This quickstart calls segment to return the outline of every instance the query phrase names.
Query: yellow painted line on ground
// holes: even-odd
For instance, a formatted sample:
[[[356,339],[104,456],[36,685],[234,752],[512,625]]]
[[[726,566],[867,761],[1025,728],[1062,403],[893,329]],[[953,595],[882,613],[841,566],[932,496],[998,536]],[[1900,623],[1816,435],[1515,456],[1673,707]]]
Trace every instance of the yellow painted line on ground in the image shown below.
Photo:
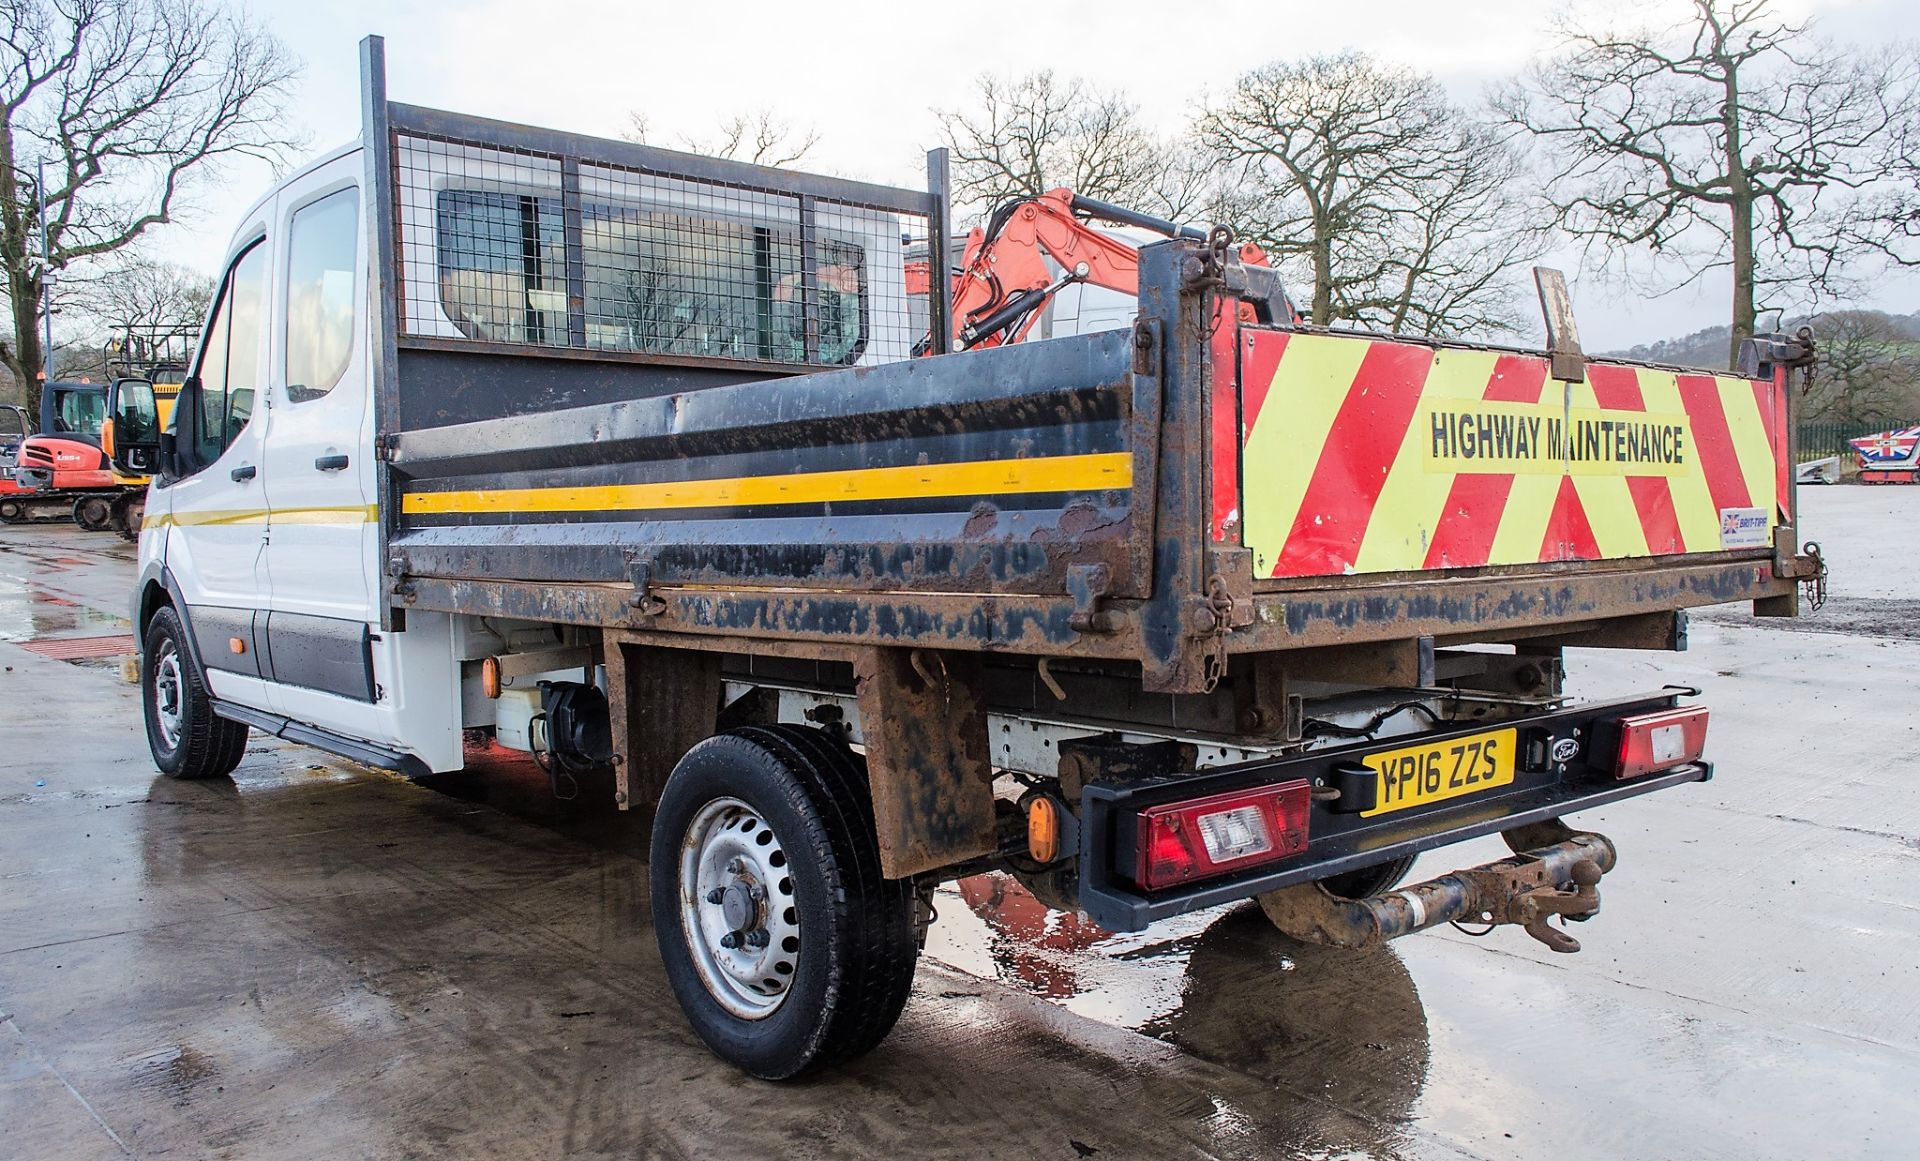
[[[402,497],[402,512],[415,515],[652,510],[886,500],[1121,489],[1131,487],[1131,452],[921,465],[639,484],[417,492]]]

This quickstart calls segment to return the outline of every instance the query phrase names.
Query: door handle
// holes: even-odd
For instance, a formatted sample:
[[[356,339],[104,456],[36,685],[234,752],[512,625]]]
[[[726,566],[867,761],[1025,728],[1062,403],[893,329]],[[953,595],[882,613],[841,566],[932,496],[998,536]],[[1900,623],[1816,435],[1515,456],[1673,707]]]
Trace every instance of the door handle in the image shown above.
[[[328,472],[344,470],[349,466],[349,456],[345,454],[334,454],[315,458],[314,465],[317,470]]]
[[[230,478],[237,483],[253,479],[257,474],[257,468],[253,465],[244,465],[230,470]]]

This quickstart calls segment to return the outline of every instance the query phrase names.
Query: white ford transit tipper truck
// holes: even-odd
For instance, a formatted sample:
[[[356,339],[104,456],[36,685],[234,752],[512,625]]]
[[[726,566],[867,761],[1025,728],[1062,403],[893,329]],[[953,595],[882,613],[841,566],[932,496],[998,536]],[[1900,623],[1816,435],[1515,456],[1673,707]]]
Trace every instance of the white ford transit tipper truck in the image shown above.
[[[1789,616],[1820,562],[1795,550],[1789,370],[1808,359],[1810,339],[1757,338],[1733,375],[1584,358],[1556,296],[1549,351],[1502,349],[1299,326],[1270,271],[1240,264],[1224,231],[1144,247],[1136,316],[1117,329],[951,353],[944,277],[907,292],[907,240],[950,270],[942,155],[925,193],[796,174],[388,102],[380,41],[368,39],[361,140],[291,173],[238,223],[194,362],[166,431],[139,380],[118,384],[114,448],[125,470],[152,471],[134,599],[146,726],[156,764],[178,778],[227,776],[255,729],[401,772],[457,771],[474,730],[612,789],[608,808],[651,811],[651,914],[668,976],[692,1024],[719,1055],[758,1076],[788,1078],[869,1050],[900,1014],[937,884],[995,868],[1112,931],[1246,898],[1298,937],[1358,948],[1458,919],[1515,924],[1561,951],[1579,946],[1553,919],[1591,916],[1615,849],[1562,816],[1706,779],[1706,711],[1677,688],[1585,704],[1562,694],[1564,646],[1683,649],[1686,607],[1737,600]],[[1502,833],[1514,857],[1398,888],[1416,853]]]

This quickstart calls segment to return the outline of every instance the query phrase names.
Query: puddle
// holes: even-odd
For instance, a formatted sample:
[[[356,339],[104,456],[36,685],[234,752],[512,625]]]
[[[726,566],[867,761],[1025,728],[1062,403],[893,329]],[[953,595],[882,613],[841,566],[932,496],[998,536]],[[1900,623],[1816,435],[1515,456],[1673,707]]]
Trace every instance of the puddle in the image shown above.
[[[935,896],[939,918],[928,934],[927,956],[1040,997],[1083,1016],[1167,1041],[1204,1060],[1390,1116],[1406,1116],[1424,1084],[1430,1049],[1425,1010],[1408,969],[1392,947],[1361,953],[1303,944],[1277,932],[1254,905],[1242,904],[1179,917],[1138,935],[1109,933],[1075,914],[1049,909],[1011,876],[993,873],[950,883]]]
[[[0,578],[0,641],[18,642],[56,635],[92,636],[128,631],[132,623],[126,617],[80,604],[31,584],[7,583],[12,578]]]

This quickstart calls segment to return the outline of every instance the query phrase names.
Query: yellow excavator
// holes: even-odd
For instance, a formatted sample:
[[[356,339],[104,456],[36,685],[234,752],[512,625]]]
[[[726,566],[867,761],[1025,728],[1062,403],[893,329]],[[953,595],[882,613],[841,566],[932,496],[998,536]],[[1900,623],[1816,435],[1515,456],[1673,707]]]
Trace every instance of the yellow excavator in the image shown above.
[[[137,417],[142,427],[152,424],[152,433],[121,433],[134,440],[153,439],[171,423],[174,406],[189,368],[199,334],[194,330],[130,328],[106,344],[104,355],[109,374],[105,423],[101,434],[102,448],[113,465],[114,484],[119,490],[98,522],[82,525],[99,530],[110,528],[129,540],[138,541],[150,476],[125,472],[114,455],[115,416],[119,414],[119,392],[121,384],[130,380],[153,384],[154,414]]]

